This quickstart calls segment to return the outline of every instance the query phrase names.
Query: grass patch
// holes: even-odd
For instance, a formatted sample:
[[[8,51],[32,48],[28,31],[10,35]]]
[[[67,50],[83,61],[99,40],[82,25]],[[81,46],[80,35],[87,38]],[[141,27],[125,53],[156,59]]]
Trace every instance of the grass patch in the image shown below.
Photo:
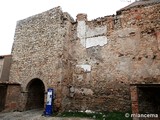
[[[111,112],[107,114],[107,120],[132,120],[132,118],[130,117],[126,118],[128,117],[125,117],[125,113],[119,112]],[[130,114],[131,114],[131,113],[130,112]]]
[[[131,120],[133,119],[129,117],[127,118],[125,117],[125,113],[123,112],[97,112],[93,113],[79,112],[64,112],[60,114],[59,113],[58,117],[74,117],[87,118],[91,118],[97,120]],[[129,111],[128,113],[130,113]]]

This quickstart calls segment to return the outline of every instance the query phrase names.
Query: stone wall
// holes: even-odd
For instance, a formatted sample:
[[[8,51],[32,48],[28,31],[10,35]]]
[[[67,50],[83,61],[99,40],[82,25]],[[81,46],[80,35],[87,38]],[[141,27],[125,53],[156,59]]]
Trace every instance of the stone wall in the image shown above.
[[[64,79],[68,80],[68,60],[67,62],[68,56],[68,38],[69,32],[68,32],[72,19],[69,15],[70,14],[64,13],[62,12],[60,7],[59,7],[52,9],[43,13],[33,16],[23,20],[18,21],[15,33],[14,42],[12,51],[12,55],[13,55],[11,68],[10,73],[10,81],[16,82],[21,84],[22,90],[21,101],[22,109],[25,107],[27,94],[27,86],[30,81],[35,78],[42,80],[45,86],[45,91],[49,88],[54,88],[56,92],[56,99],[58,99],[60,104],[61,102],[61,97],[62,99],[61,90],[62,89],[61,84]],[[59,103],[57,107],[61,106]]]
[[[20,21],[17,24],[12,52],[12,64],[10,72],[10,81],[20,83],[22,88],[21,95],[19,104],[23,106],[26,102],[27,85],[32,79],[37,78],[43,81],[46,90],[50,87],[55,89],[56,97],[54,104],[57,111],[61,110],[64,111],[71,110],[78,111],[83,110],[106,111],[131,111],[130,84],[159,83],[160,67],[160,61],[159,63],[160,56],[159,47],[160,35],[159,33],[160,29],[159,18],[160,20],[159,12],[160,4],[154,4],[154,5],[135,7],[119,11],[117,15],[107,16],[89,21],[88,22],[86,14],[79,14],[76,21],[72,20],[68,13],[63,13],[59,7],[50,10],[45,12]]]
[[[129,9],[120,11],[122,12],[115,16],[108,16],[90,21],[87,21],[86,14],[79,14],[77,17],[77,24],[73,25],[74,32],[72,32],[73,36],[72,45],[71,49],[72,49],[71,55],[73,59],[72,60],[73,80],[70,86],[70,106],[64,108],[68,109],[77,110],[87,110],[89,109],[97,111],[102,111],[100,110],[109,111],[117,110],[120,111],[126,111],[131,110],[130,91],[130,84],[140,83],[139,84],[155,83],[159,83],[160,67],[159,69],[160,64],[159,60],[160,56],[159,47],[159,34],[160,26],[159,21],[160,17],[159,14],[159,10],[160,4],[156,4],[151,6],[146,6],[136,7]]]

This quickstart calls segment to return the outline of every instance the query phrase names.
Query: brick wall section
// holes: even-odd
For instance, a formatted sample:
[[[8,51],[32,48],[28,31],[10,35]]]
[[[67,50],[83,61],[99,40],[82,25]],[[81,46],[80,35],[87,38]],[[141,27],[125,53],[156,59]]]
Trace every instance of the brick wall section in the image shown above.
[[[132,113],[135,114],[139,113],[138,102],[138,91],[137,86],[131,86],[130,89],[131,95],[132,109]]]
[[[21,89],[20,85],[16,84],[18,85],[10,84],[8,85],[7,86],[7,91],[5,105],[5,110],[3,111],[10,111],[19,110],[20,108],[19,107],[21,106],[19,106],[21,94]]]
[[[77,31],[73,31],[73,36],[78,36],[73,38],[72,45],[72,51],[71,55],[73,59],[72,69],[73,71],[73,80],[70,84],[70,101],[69,99],[70,106],[65,108],[68,110],[70,109],[75,110],[84,110],[89,109],[99,111],[103,110],[106,111],[111,111],[115,110],[122,111],[126,111],[131,110],[132,105],[130,99],[130,89],[129,84],[154,83],[159,83],[160,76],[160,70],[158,66],[160,65],[159,58],[160,60],[160,55],[156,33],[160,29],[159,20],[159,4],[149,6],[137,7],[123,11],[119,15],[115,16],[108,16],[90,21],[86,21],[86,17],[82,17],[78,22],[79,16],[77,19],[77,24],[73,25],[73,29],[77,29]],[[98,39],[103,42],[96,43],[97,38]],[[86,65],[92,70],[87,71]]]

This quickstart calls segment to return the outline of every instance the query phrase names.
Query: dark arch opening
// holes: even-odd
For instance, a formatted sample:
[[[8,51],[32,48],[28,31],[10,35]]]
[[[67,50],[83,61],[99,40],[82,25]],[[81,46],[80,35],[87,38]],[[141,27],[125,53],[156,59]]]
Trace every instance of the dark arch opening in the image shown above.
[[[44,106],[44,97],[45,87],[43,83],[40,79],[36,78],[34,79],[33,79],[28,83],[27,87],[28,93],[26,106],[26,110],[34,109],[43,108]]]

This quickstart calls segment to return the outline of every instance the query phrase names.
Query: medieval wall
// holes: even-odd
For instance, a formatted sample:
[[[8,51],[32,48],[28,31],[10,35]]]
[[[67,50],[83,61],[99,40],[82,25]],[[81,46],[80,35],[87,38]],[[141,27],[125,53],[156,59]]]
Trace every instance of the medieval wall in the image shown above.
[[[27,86],[30,81],[35,78],[42,80],[45,86],[45,90],[50,87],[55,89],[56,96],[55,103],[56,110],[77,110],[112,111],[126,111],[131,110],[130,92],[129,85],[137,83],[159,83],[160,67],[160,51],[159,53],[160,45],[160,29],[159,18],[160,20],[159,12],[160,4],[151,5],[138,7],[134,7],[129,9],[123,9],[117,12],[117,15],[103,17],[88,21],[86,13],[77,15],[77,20],[75,23],[67,13],[63,13],[59,7],[55,8],[43,13],[31,17],[20,21],[17,24],[12,52],[12,63],[10,73],[10,81],[13,82],[20,83],[22,88],[21,91],[20,102],[21,108],[25,107],[27,92]]]
[[[45,91],[49,88],[54,88],[56,92],[56,99],[60,100],[56,103],[60,108],[61,98],[61,81],[64,79],[68,79],[68,74],[66,77],[66,75],[68,71],[68,61],[66,61],[68,55],[67,51],[68,47],[68,34],[69,34],[68,30],[70,26],[72,19],[69,15],[70,14],[64,13],[62,12],[60,7],[59,7],[52,9],[43,13],[33,16],[23,20],[18,21],[15,33],[14,42],[12,50],[12,63],[10,73],[10,82],[16,82],[21,84],[22,90],[21,89],[22,94],[20,98],[20,104],[22,109],[22,111],[25,107],[27,96],[27,86],[30,81],[35,78],[42,80],[45,86]]]
[[[71,33],[75,36],[72,41],[71,53],[72,59],[73,80],[70,86],[70,94],[68,107],[65,109],[78,110],[85,110],[108,111],[118,110],[121,111],[126,111],[131,110],[129,83],[137,83],[141,84],[148,83],[159,83],[160,67],[159,69],[160,64],[159,37],[160,26],[159,22],[160,18],[159,13],[160,4],[154,4],[156,5],[148,6],[134,7],[130,9],[121,10],[118,15],[114,16],[108,16],[90,21],[87,21],[87,16],[84,14],[79,14],[77,17],[77,24],[73,25],[75,31]]]

